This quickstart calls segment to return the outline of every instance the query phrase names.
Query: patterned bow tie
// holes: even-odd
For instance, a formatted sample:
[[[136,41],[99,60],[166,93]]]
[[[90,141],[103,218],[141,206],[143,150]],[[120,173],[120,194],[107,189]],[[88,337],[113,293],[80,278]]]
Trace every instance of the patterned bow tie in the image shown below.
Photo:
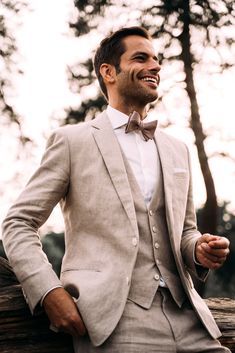
[[[131,132],[135,130],[140,130],[146,142],[147,141],[150,139],[153,139],[155,130],[156,130],[157,125],[158,121],[153,121],[145,123],[142,121],[140,116],[138,112],[134,111],[129,117],[129,118],[128,122],[126,126],[125,133],[127,133]]]

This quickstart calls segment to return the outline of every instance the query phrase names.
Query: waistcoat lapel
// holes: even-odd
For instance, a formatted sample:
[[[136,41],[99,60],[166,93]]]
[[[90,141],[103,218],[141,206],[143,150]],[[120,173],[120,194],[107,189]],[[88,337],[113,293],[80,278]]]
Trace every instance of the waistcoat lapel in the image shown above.
[[[174,232],[174,225],[173,208],[172,199],[173,177],[173,167],[172,152],[169,146],[165,137],[161,133],[161,132],[156,130],[155,137],[156,144],[159,152],[160,162],[162,167],[163,183],[165,200],[166,216],[167,224],[170,238],[174,239],[172,236]]]

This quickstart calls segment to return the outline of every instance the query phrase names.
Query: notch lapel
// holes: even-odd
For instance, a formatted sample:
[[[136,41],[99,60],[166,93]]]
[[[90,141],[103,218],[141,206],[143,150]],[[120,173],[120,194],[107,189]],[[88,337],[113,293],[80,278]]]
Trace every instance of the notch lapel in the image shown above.
[[[115,135],[107,114],[103,112],[95,119],[90,122],[94,129],[93,134],[96,143],[102,156],[107,169],[114,186],[133,228],[135,234],[138,234],[138,229],[135,209],[127,174],[124,163],[120,146],[117,139]]]

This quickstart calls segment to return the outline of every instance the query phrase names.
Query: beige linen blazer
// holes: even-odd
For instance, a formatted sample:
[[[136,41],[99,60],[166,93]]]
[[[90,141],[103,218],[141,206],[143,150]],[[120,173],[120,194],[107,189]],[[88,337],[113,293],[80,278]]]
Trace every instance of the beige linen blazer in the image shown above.
[[[120,148],[106,113],[104,112],[94,120],[76,125],[63,127],[54,132],[50,138],[40,166],[10,210],[3,224],[3,240],[5,249],[11,264],[22,286],[32,312],[44,293],[54,286],[61,284],[73,295],[79,297],[76,302],[94,345],[100,345],[111,334],[122,315],[128,294],[130,282],[139,246],[133,246],[132,237],[139,237],[137,222],[131,191]],[[163,171],[166,216],[172,250],[183,286],[196,312],[212,337],[218,337],[220,333],[209,310],[194,288],[188,269],[198,274],[193,259],[194,245],[200,235],[196,228],[195,217],[192,195],[191,175],[188,151],[185,145],[157,129],[155,136]],[[54,207],[60,201],[65,223],[65,237],[66,249],[62,264],[61,279],[57,277],[43,252],[37,230],[47,219]]]

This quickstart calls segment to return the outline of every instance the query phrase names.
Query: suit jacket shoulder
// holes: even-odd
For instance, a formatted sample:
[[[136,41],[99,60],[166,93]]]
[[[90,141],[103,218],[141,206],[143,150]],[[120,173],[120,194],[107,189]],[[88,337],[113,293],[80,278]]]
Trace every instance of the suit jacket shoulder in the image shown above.
[[[79,143],[83,143],[87,141],[89,142],[93,132],[94,128],[94,127],[99,126],[100,121],[101,121],[106,124],[109,123],[106,115],[105,112],[101,112],[103,113],[98,114],[96,118],[92,120],[87,121],[76,124],[68,125],[60,127],[53,131],[48,141],[49,145],[52,142],[55,137],[59,137],[67,139],[69,144],[72,147],[74,147],[74,142],[76,146]]]
[[[182,152],[184,152],[188,150],[188,148],[187,144],[180,139],[177,138],[170,135],[162,130],[159,129],[157,132],[157,137],[158,135],[162,137],[172,148],[176,148],[182,150]]]

